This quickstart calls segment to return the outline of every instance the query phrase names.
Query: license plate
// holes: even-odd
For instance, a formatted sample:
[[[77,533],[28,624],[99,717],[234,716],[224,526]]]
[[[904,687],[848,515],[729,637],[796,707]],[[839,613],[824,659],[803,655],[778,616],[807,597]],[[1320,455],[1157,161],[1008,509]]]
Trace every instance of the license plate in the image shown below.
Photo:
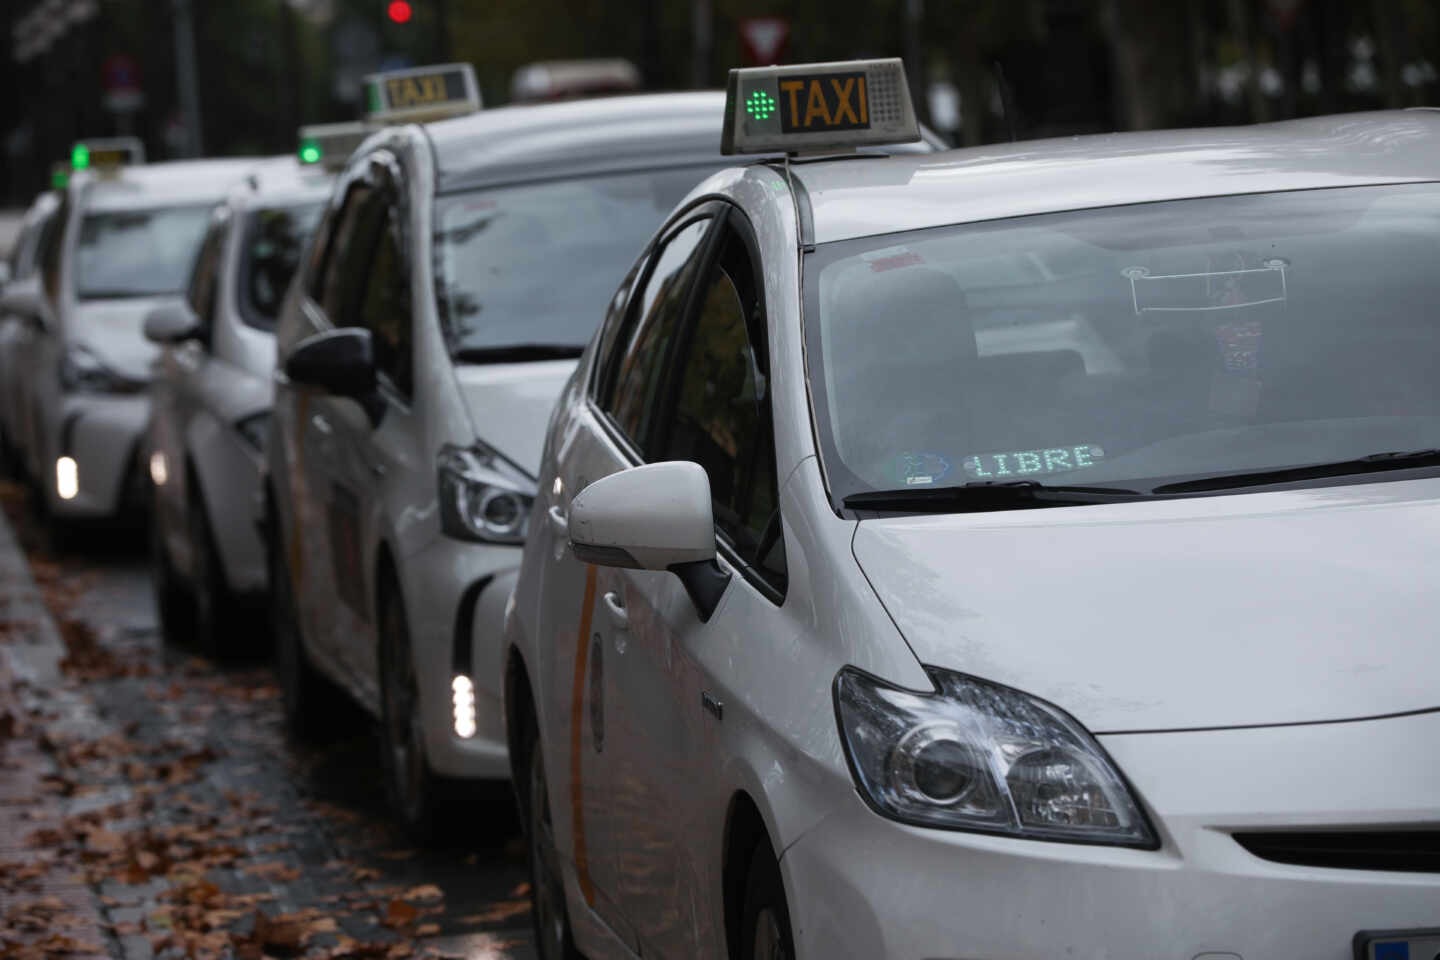
[[[1354,939],[1354,960],[1440,960],[1440,927],[1431,929],[1377,932],[1373,931],[1361,931]]]

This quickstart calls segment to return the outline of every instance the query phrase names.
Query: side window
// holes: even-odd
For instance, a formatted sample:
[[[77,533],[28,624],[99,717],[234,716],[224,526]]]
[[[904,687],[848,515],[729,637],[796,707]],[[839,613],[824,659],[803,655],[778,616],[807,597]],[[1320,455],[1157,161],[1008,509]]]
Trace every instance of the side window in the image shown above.
[[[305,268],[305,291],[317,304],[323,300],[324,273],[329,251],[332,245],[339,214],[336,206],[328,204],[318,225],[308,252]]]
[[[713,220],[706,216],[682,226],[666,240],[663,247],[653,259],[654,264],[645,283],[631,298],[628,334],[624,348],[619,354],[608,403],[602,402],[622,431],[639,447],[644,450],[664,381],[673,342],[704,241]]]
[[[343,207],[335,216],[335,226],[330,238],[321,284],[319,302],[333,325],[339,327],[356,325],[355,310],[359,296],[364,291],[363,274],[370,252],[369,246],[376,229],[376,214],[382,212],[373,201],[376,192],[370,184],[359,182],[350,187]]]
[[[61,205],[46,225],[41,241],[40,265],[45,292],[52,302],[58,301],[61,290],[61,262],[67,223],[70,215],[71,203],[68,193]]]
[[[655,460],[690,460],[703,465],[709,477],[717,528],[748,566],[783,594],[787,580],[780,524],[775,449],[763,302],[750,247],[735,229],[727,226],[719,239],[716,256],[699,287],[693,323],[689,325],[676,364],[680,376],[663,408],[673,412],[662,433]]]
[[[388,196],[377,195],[383,217],[366,273],[366,291],[358,312],[357,324],[371,330],[377,367],[405,397],[410,397],[413,386],[413,348],[411,288],[406,251],[405,225],[402,214],[393,201],[393,192],[387,191]]]
[[[215,220],[211,225],[205,237],[192,270],[187,299],[198,320],[203,342],[208,342],[214,323],[214,314],[218,298],[218,284],[220,269],[220,260],[227,221]]]
[[[624,329],[632,293],[650,261],[648,249],[640,257],[623,280],[608,306],[601,325],[600,338],[594,362],[595,372],[591,385],[591,394],[598,400],[612,365],[611,361],[616,345]]]

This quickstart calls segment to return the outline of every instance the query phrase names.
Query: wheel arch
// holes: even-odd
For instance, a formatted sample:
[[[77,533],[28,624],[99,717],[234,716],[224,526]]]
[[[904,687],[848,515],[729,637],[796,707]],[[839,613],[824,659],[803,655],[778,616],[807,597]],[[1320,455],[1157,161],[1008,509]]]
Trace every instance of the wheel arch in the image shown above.
[[[728,957],[732,960],[739,960],[741,927],[745,903],[746,883],[752,858],[760,841],[767,843],[773,855],[775,851],[775,843],[758,805],[746,790],[740,789],[732,795],[727,812],[722,845],[722,882],[723,918]]]

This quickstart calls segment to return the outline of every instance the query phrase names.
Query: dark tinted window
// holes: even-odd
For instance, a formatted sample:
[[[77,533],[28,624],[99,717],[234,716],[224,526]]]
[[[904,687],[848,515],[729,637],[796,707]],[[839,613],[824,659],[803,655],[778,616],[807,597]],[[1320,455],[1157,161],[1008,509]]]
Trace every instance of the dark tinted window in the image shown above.
[[[309,238],[322,212],[322,204],[315,203],[289,207],[262,209],[250,214],[246,224],[239,271],[239,300],[242,318],[250,325],[265,330],[273,329],[282,302]]]
[[[46,294],[53,301],[59,298],[61,263],[67,224],[70,216],[71,202],[68,193],[56,212],[47,222],[41,239],[40,264]]]
[[[588,342],[602,317],[602,307],[634,257],[674,205],[709,172],[709,168],[685,168],[582,178],[471,191],[439,198],[436,203],[435,259],[440,313],[450,350],[457,359],[485,360],[499,352],[529,345],[569,347],[577,352]]]
[[[184,290],[213,209],[208,204],[147,210],[99,211],[88,213],[82,218],[76,253],[76,295],[82,299],[129,297],[175,293]]]
[[[402,215],[392,204],[382,204],[384,218],[373,244],[373,253],[368,270],[365,296],[360,306],[357,324],[371,330],[377,368],[386,375],[400,392],[408,396],[412,392],[413,379],[412,299]]]
[[[195,259],[195,265],[190,274],[190,286],[186,296],[199,322],[202,337],[208,337],[215,324],[215,300],[220,288],[220,255],[225,246],[225,232],[226,222],[217,222],[211,226],[200,246],[200,254]]]
[[[680,374],[674,392],[673,415],[654,459],[695,461],[705,467],[710,481],[716,524],[745,562],[782,590],[786,577],[780,525],[774,441],[763,313],[749,250],[737,234],[726,230],[716,259],[699,290],[695,320],[677,363]]]
[[[377,219],[384,209],[370,202],[376,193],[369,184],[357,183],[348,192],[344,206],[337,215],[320,289],[320,304],[335,327],[355,325],[354,308],[360,293],[364,291],[363,272],[370,253],[369,246],[378,226]]]
[[[629,337],[613,378],[613,390],[607,407],[620,428],[643,450],[664,382],[668,359],[694,273],[711,220],[704,217],[683,226],[671,236],[653,259],[654,266],[644,284],[632,298]]]

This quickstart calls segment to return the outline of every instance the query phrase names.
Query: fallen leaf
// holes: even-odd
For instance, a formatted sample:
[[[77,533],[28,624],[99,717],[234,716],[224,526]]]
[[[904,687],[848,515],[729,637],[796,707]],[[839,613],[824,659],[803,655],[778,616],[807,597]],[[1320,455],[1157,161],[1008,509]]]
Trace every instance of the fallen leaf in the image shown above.
[[[401,899],[392,899],[387,906],[383,920],[384,925],[393,929],[401,928],[412,924],[420,913],[414,906]]]
[[[433,923],[422,924],[417,927],[415,932],[417,937],[425,937],[437,935],[441,932],[441,925]]]
[[[413,887],[400,894],[400,899],[408,901],[426,901],[444,898],[444,891],[435,884],[425,884]]]

